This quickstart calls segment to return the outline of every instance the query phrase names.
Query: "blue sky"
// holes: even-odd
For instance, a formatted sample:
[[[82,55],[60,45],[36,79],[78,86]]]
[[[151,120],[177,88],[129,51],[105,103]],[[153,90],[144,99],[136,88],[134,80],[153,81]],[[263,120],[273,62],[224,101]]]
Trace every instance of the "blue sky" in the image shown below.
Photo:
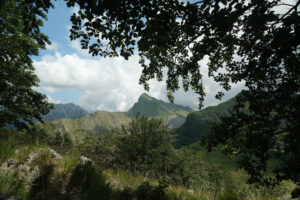
[[[70,17],[74,9],[67,7],[65,1],[53,1],[55,8],[49,10],[48,16],[48,20],[44,20],[44,25],[40,30],[47,35],[52,43],[52,45],[45,50],[40,50],[40,55],[33,58],[36,61],[41,61],[43,56],[51,55],[54,56],[57,50],[62,54],[72,54],[76,53],[76,50],[70,46],[69,32],[68,27],[71,26]],[[66,89],[55,92],[49,92],[42,90],[38,90],[46,94],[53,100],[56,102],[72,102],[78,104],[79,97],[85,93],[83,91],[79,91]]]
[[[78,41],[70,41],[69,37],[70,17],[75,8],[68,8],[63,1],[54,1],[55,8],[50,10],[48,14],[48,21],[44,21],[44,26],[41,30],[49,37],[52,43],[46,50],[41,50],[39,57],[33,57],[36,72],[40,80],[40,86],[37,90],[47,95],[52,102],[59,103],[63,103],[72,102],[79,105],[89,111],[101,110],[114,111],[126,111],[135,103],[140,95],[145,92],[142,86],[137,83],[142,70],[138,62],[139,58],[138,55],[134,55],[127,62],[122,58],[109,58],[93,57],[89,55],[87,51],[81,49]],[[194,92],[190,91],[185,94],[182,89],[175,93],[175,103],[188,106],[197,110],[198,102],[198,97]],[[213,97],[220,87],[209,78],[207,76],[204,80],[207,96],[205,102],[206,106],[218,104],[220,102]],[[165,84],[152,80],[150,83],[150,90],[148,94],[156,98],[167,101]],[[239,92],[244,84],[238,84],[233,86],[232,90],[226,94],[224,100],[227,100]],[[203,67],[203,73],[207,74],[206,60],[202,63]]]

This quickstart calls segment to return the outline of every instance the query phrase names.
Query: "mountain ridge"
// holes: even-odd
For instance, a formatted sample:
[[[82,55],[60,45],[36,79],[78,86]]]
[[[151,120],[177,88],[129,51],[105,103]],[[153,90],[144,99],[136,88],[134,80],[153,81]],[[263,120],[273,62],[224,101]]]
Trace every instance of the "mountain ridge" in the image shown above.
[[[161,100],[156,99],[144,93],[140,96],[138,100],[129,111],[125,112],[116,112],[100,111],[93,113],[86,114],[76,118],[63,118],[47,121],[43,124],[38,122],[36,124],[38,127],[43,128],[50,133],[62,132],[66,133],[68,132],[73,134],[71,134],[72,139],[79,138],[85,135],[89,134],[100,135],[105,132],[107,132],[120,127],[129,123],[131,119],[137,116],[142,115],[147,116],[145,117],[161,118],[167,122],[172,128],[177,127],[184,123],[186,117],[192,110],[191,108],[175,104],[167,103]],[[139,113],[141,114],[134,114]]]
[[[143,116],[155,118],[156,117],[161,118],[168,122],[169,123],[171,127],[178,127],[182,125],[184,121],[186,116],[191,112],[194,110],[186,106],[179,105],[172,103],[168,103],[150,96],[148,94],[144,93],[139,97],[139,98],[137,102],[133,105],[133,107],[127,111],[128,115],[131,117],[139,116]]]

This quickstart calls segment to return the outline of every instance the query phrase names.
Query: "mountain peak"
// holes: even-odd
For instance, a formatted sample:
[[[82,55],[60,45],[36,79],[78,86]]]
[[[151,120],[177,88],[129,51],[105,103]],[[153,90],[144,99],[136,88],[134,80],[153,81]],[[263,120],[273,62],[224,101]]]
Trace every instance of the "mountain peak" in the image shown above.
[[[173,120],[176,124],[173,126],[178,126],[182,124],[185,120],[185,116],[192,111],[192,109],[188,107],[183,106],[171,103],[168,103],[150,96],[148,94],[144,93],[139,97],[137,104],[136,102],[133,107],[128,111],[128,113],[131,117],[140,116],[144,116],[153,118],[157,118],[155,117],[166,119],[164,120],[169,121]]]
[[[142,94],[141,94],[138,101],[143,100],[151,100],[156,99],[152,97],[145,93],[144,93]]]

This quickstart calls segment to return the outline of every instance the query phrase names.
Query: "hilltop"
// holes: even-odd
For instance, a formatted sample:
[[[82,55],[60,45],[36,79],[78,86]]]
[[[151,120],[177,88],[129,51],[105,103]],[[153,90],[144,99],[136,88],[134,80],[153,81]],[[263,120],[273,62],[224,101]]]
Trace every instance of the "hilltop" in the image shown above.
[[[165,120],[173,127],[177,127],[181,126],[184,122],[186,117],[189,113],[193,111],[190,107],[179,105],[172,103],[168,103],[161,100],[156,99],[144,93],[139,97],[138,102],[135,103],[131,109],[127,112],[130,117],[140,116],[144,116],[154,118],[161,118]]]

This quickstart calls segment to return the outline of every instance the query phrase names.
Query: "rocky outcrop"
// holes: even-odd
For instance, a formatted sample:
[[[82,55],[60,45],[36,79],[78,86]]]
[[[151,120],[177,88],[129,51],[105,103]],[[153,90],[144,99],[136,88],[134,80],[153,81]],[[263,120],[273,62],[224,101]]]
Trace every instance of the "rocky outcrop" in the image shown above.
[[[94,166],[94,162],[90,159],[86,157],[82,156],[80,156],[79,162],[77,166],[78,167],[93,166]]]
[[[75,165],[71,167],[74,169],[66,173],[64,167],[64,163],[69,160],[62,160],[62,156],[52,149],[48,148],[41,148],[29,154],[24,158],[24,151],[20,150],[15,152],[16,156],[15,159],[10,159],[6,160],[3,164],[0,164],[0,171],[3,176],[3,174],[7,177],[17,177],[20,182],[24,183],[24,187],[22,183],[22,189],[30,199],[36,195],[43,195],[48,196],[47,191],[58,193],[62,193],[66,192],[67,187],[71,187],[70,191],[74,191],[71,189],[76,186],[69,183],[74,180],[74,176],[76,182],[80,185],[82,181],[82,177],[86,176],[86,172],[93,168],[95,164],[92,160],[84,156],[80,156],[78,163],[71,163]],[[16,198],[12,197],[10,191],[0,195],[0,200],[17,200]],[[62,162],[58,162],[61,160]]]
[[[7,174],[11,174],[18,173],[18,177],[21,179],[25,180],[26,182],[27,187],[29,187],[39,178],[41,174],[41,170],[38,164],[38,160],[40,155],[44,153],[46,153],[51,157],[47,158],[51,160],[54,164],[58,162],[62,157],[56,152],[52,149],[42,149],[42,148],[37,151],[29,154],[24,162],[17,161],[16,159],[9,159],[2,164],[0,168],[1,171]],[[16,151],[17,155],[20,152]]]

